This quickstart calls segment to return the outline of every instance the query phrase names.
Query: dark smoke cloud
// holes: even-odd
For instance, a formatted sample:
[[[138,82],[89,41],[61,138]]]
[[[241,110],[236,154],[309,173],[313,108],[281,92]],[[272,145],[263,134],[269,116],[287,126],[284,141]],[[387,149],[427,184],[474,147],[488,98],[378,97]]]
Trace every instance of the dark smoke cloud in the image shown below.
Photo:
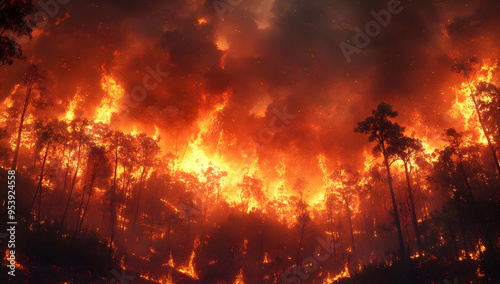
[[[271,153],[284,151],[313,163],[317,154],[324,153],[333,161],[341,161],[358,166],[367,138],[353,132],[355,123],[365,118],[378,103],[385,100],[399,110],[403,121],[415,108],[422,113],[431,127],[444,124],[442,115],[446,110],[445,97],[451,95],[450,87],[460,82],[460,78],[450,72],[453,57],[469,53],[484,58],[498,58],[499,3],[495,0],[469,1],[402,1],[403,12],[393,16],[390,24],[359,54],[354,54],[349,65],[339,47],[340,42],[354,39],[355,27],[362,28],[373,19],[369,11],[385,9],[388,1],[276,0],[271,4],[252,0],[244,0],[220,20],[211,1],[73,1],[61,8],[59,18],[69,12],[69,18],[56,25],[54,18],[25,48],[29,59],[49,69],[57,80],[53,95],[63,101],[60,111],[71,100],[78,85],[87,95],[88,115],[104,94],[100,87],[101,73],[113,74],[127,91],[142,83],[147,66],[159,66],[170,74],[159,87],[149,92],[148,97],[136,108],[132,108],[126,122],[116,122],[119,127],[132,121],[150,130],[153,124],[159,125],[165,132],[188,137],[198,119],[222,101],[224,92],[231,94],[228,105],[221,116],[221,126],[227,136],[242,141],[257,134],[262,127],[267,127],[273,116],[273,108],[281,110],[284,106],[297,117],[267,145],[261,154],[262,159]],[[1,91],[3,98],[12,84],[27,65],[19,62],[6,70]],[[262,118],[251,113],[252,107],[267,97],[271,102]],[[229,48],[223,51],[219,46],[224,39]],[[203,18],[207,23],[198,23]]]

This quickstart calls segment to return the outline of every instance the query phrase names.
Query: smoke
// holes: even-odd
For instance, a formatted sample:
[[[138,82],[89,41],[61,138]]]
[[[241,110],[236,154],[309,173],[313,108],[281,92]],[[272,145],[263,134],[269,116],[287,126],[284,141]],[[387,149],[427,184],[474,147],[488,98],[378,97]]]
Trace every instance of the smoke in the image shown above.
[[[116,122],[117,127],[135,126],[154,132],[153,124],[159,126],[166,139],[189,139],[196,130],[196,122],[224,100],[224,92],[229,95],[228,103],[218,117],[220,123],[217,131],[223,131],[226,142],[236,140],[236,145],[258,135],[259,130],[269,125],[274,109],[288,108],[288,112],[297,116],[284,130],[274,134],[273,141],[260,148],[258,155],[263,164],[273,168],[284,155],[290,170],[300,177],[317,174],[317,154],[325,154],[330,161],[358,167],[363,163],[362,150],[367,145],[366,138],[353,132],[356,122],[365,119],[381,100],[393,104],[403,125],[414,110],[420,112],[430,127],[444,127],[443,115],[452,96],[451,87],[459,83],[461,78],[450,72],[453,57],[466,54],[493,59],[498,57],[499,4],[495,0],[442,2],[402,0],[402,13],[392,16],[391,22],[348,64],[338,44],[355,38],[355,27],[363,28],[373,18],[370,12],[386,9],[388,1],[275,0],[265,1],[245,0],[225,12],[223,22],[219,17],[212,1],[106,1],[73,1],[61,8],[61,12],[42,29],[37,30],[34,37],[24,48],[30,62],[37,63],[51,71],[56,79],[51,95],[60,102],[52,111],[63,113],[77,90],[85,95],[78,114],[90,116],[105,94],[100,86],[102,74],[110,74],[120,83],[128,95],[134,86],[141,85],[148,66],[158,66],[170,75],[136,107],[131,109],[126,121]],[[1,83],[0,98],[5,99],[13,84],[18,81],[27,63],[17,62],[14,66],[7,67]],[[264,115],[256,115],[256,107]]]

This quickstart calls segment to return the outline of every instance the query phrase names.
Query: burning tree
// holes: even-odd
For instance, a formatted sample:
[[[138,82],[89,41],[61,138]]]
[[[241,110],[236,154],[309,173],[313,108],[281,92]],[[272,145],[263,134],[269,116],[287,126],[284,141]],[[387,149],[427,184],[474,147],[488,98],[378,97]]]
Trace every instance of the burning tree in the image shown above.
[[[387,180],[390,190],[393,209],[394,219],[397,229],[399,243],[400,255],[401,259],[405,259],[405,251],[399,215],[396,198],[394,192],[392,178],[390,168],[391,160],[393,156],[389,150],[390,142],[402,136],[403,129],[397,123],[393,123],[389,118],[395,118],[398,114],[397,112],[392,110],[392,106],[385,103],[380,103],[377,109],[372,111],[372,116],[367,118],[362,122],[358,122],[358,125],[355,129],[355,131],[363,134],[369,134],[369,142],[376,142],[376,146],[372,149],[375,154],[382,154],[387,173]]]
[[[38,2],[44,11],[52,5],[46,24],[33,29],[31,1],[0,1],[0,71],[11,72],[0,77],[0,184],[7,184],[14,177],[17,188],[26,194],[17,194],[19,251],[18,282],[63,283],[112,283],[122,272],[152,283],[374,283],[442,283],[445,277],[459,275],[462,282],[498,282],[500,222],[499,188],[500,98],[498,62],[468,57],[458,60],[452,69],[463,76],[458,86],[449,86],[449,64],[433,66],[432,73],[419,65],[421,60],[406,61],[394,56],[398,43],[378,54],[386,66],[372,66],[355,64],[347,76],[338,76],[343,69],[329,69],[338,63],[324,47],[336,41],[324,39],[324,32],[334,37],[350,30],[340,21],[325,20],[331,13],[318,9],[321,1],[302,1],[300,5],[282,5],[281,1],[261,1],[241,8],[223,23],[214,22],[203,1],[154,1],[131,14],[125,12],[131,4],[101,20],[101,9],[111,5],[75,1],[68,5],[68,13],[53,16],[56,0]],[[390,96],[386,89],[396,87],[399,95],[392,98],[406,113],[399,116],[388,103],[380,103],[368,118],[358,121],[351,110],[381,96]],[[477,20],[478,13],[468,13],[474,16],[459,23],[443,23],[443,37],[453,39],[453,45],[441,44],[434,54],[451,45],[455,54],[457,32],[484,23]],[[467,43],[481,42],[481,51],[493,46],[482,45],[489,38],[498,39],[493,31]],[[361,74],[367,74],[376,88],[358,88]],[[11,203],[5,193],[1,199],[3,217]],[[19,43],[31,34],[37,37],[21,50]],[[141,25],[135,14],[143,16],[152,25]],[[378,22],[387,20],[382,10],[374,16]],[[392,85],[396,73],[408,78]],[[25,57],[30,61],[9,67],[14,62]],[[324,22],[329,24],[317,32],[313,31]],[[54,88],[47,89],[54,73]],[[421,4],[417,10],[435,6]],[[481,11],[495,14],[485,6]]]
[[[472,84],[478,84],[478,82],[475,82],[475,77],[479,70],[478,69],[479,62],[477,57],[471,57],[467,56],[462,58],[457,59],[455,63],[452,67],[452,71],[463,75],[469,88],[471,98],[473,102],[476,113],[483,133],[487,140],[488,146],[491,150],[492,154],[499,177],[500,177],[500,162],[499,162],[495,147],[494,147],[491,136],[492,133],[488,130],[483,116],[481,112],[481,105],[478,99],[478,95],[483,91],[489,89],[484,87],[484,85],[480,85],[479,89],[477,85]]]
[[[16,37],[22,37],[20,38],[28,37],[30,38],[33,31],[32,27],[34,27],[36,23],[31,17],[31,15],[34,11],[35,7],[32,1],[24,0],[14,1],[4,0],[0,2],[0,66],[5,65],[11,65],[14,63],[14,59],[25,59],[20,44],[16,41]]]
[[[26,92],[22,106],[19,120],[19,124],[17,132],[16,146],[15,146],[13,159],[11,168],[14,170],[17,168],[17,163],[19,151],[21,143],[21,139],[25,121],[26,117],[29,113],[31,106],[40,107],[44,107],[47,102],[47,91],[46,84],[48,80],[48,72],[40,67],[36,65],[31,65],[28,69],[23,77],[23,84],[26,88]]]
[[[38,182],[34,197],[33,197],[29,211],[31,214],[37,195],[39,196],[38,220],[40,221],[42,217],[41,213],[42,195],[43,184],[44,176],[44,172],[50,148],[55,152],[57,144],[63,143],[67,136],[66,129],[67,126],[65,122],[57,120],[53,120],[48,123],[45,126],[42,121],[38,120],[35,124],[35,131],[37,135],[37,149],[44,153],[43,156]]]

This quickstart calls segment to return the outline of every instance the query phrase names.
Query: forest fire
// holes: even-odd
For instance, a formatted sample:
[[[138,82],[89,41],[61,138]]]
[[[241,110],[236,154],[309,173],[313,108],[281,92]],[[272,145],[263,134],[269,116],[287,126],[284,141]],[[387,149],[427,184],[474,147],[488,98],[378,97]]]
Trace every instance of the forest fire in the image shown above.
[[[2,222],[15,227],[14,242],[2,241],[6,264],[15,253],[16,279],[3,267],[0,283],[324,283],[441,283],[449,279],[459,279],[459,283],[500,283],[500,79],[497,4],[490,0],[481,0],[460,9],[459,4],[403,1],[336,3],[324,1],[181,1],[137,3],[126,1],[117,9],[111,1],[70,2],[50,12],[30,1],[0,1],[0,113],[0,181],[5,191],[2,197]],[[354,37],[356,59],[348,63],[338,45]],[[403,4],[402,16],[392,17],[379,7],[391,8]],[[377,33],[357,26],[382,27]]]

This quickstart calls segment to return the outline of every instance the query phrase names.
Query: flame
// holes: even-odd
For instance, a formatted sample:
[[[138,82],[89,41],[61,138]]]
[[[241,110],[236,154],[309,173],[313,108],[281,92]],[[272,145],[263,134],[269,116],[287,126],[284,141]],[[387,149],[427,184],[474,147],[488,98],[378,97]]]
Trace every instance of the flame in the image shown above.
[[[332,181],[329,177],[329,173],[326,164],[326,159],[325,155],[321,154],[319,155],[318,156],[318,163],[322,173],[323,177],[323,181],[325,185],[326,188],[333,186],[333,182]]]
[[[171,273],[171,269],[168,274],[168,275],[161,277],[158,278],[150,276],[151,275],[145,274],[141,274],[140,277],[147,280],[158,283],[167,284],[176,284],[173,281]]]
[[[481,127],[472,96],[476,92],[478,83],[483,82],[490,83],[493,77],[493,71],[497,68],[498,62],[491,64],[485,61],[479,72],[477,77],[469,85],[468,82],[463,82],[460,87],[456,88],[455,91],[456,96],[454,100],[451,108],[448,112],[449,117],[462,124],[462,128],[471,132],[473,139],[465,141],[467,146],[468,145],[473,142],[478,142],[484,145],[487,145],[487,140]]]
[[[187,265],[179,267],[177,270],[180,272],[190,276],[190,277],[194,279],[198,279],[198,277],[195,270],[194,265],[195,249],[199,246],[200,242],[198,237],[197,237],[194,243],[194,247],[190,257],[189,263]]]
[[[155,140],[159,140],[161,134],[160,133],[160,129],[155,125],[154,124],[155,132],[153,136],[154,141]]]
[[[227,105],[230,94],[226,93],[222,96],[222,100],[210,111],[197,122],[197,132],[189,141],[174,163],[174,171],[178,173],[189,173],[196,177],[200,182],[204,183],[208,182],[207,177],[207,170],[223,175],[217,185],[222,189],[233,189],[233,192],[220,192],[230,203],[240,203],[239,196],[236,192],[238,184],[245,175],[255,175],[258,168],[255,161],[247,165],[231,162],[229,157],[223,154],[224,150],[228,147],[228,143],[224,143],[224,133],[220,129],[220,125],[219,116]],[[214,137],[218,138],[214,149],[206,145],[213,145]],[[216,137],[213,133],[218,134]],[[258,203],[253,206],[257,207]]]
[[[79,103],[82,102],[83,98],[80,96],[81,88],[77,88],[76,94],[70,102],[67,110],[63,117],[61,119],[68,121],[72,121],[75,117],[75,113],[74,112]]]
[[[101,86],[104,91],[109,95],[103,98],[99,107],[96,108],[94,116],[94,123],[102,123],[109,124],[111,120],[112,114],[118,113],[119,109],[119,103],[125,93],[124,90],[111,76],[103,75]]]
[[[218,35],[216,44],[219,50],[224,51],[229,49],[229,45],[225,36],[219,36]],[[222,63],[222,68],[224,65],[222,61]],[[224,69],[223,67],[222,69]]]
[[[237,284],[244,284],[243,268],[241,268],[234,283]]]
[[[266,252],[265,251],[264,256],[263,263],[270,263],[270,261],[268,257],[268,253]]]
[[[4,111],[11,107],[13,107],[12,106],[14,102],[12,99],[12,95],[14,95],[17,91],[20,85],[18,84],[14,86],[9,96],[6,98],[5,99],[2,104],[2,110]]]
[[[167,265],[171,267],[175,267],[172,255],[172,252],[170,252],[170,255],[169,260],[167,264]]]
[[[332,283],[343,278],[349,278],[350,276],[349,270],[347,264],[345,264],[344,269],[338,274],[334,276],[331,276],[329,272],[327,275],[328,275],[326,279],[323,280],[323,284],[327,284]]]
[[[8,249],[5,250],[4,260],[7,266],[11,262],[7,259],[10,257],[10,250]],[[20,269],[21,270],[25,269],[25,267],[19,263],[19,259],[16,257],[15,261],[15,265],[16,269]]]

